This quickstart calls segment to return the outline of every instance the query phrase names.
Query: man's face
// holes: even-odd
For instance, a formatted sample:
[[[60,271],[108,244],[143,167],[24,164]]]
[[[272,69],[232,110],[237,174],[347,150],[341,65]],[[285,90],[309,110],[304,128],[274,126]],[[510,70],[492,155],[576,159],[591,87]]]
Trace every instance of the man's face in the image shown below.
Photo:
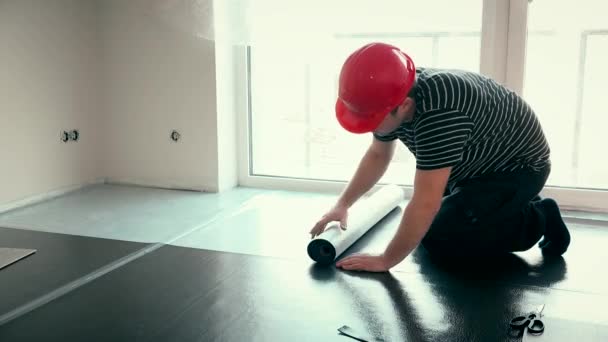
[[[407,98],[404,102],[388,114],[380,124],[373,132],[379,135],[386,135],[390,133],[399,127],[404,121],[408,121],[412,119],[415,111],[415,102],[412,98]]]
[[[398,108],[395,108],[392,112],[388,114],[376,129],[374,132],[379,135],[386,135],[390,133],[396,129],[401,125],[401,121],[397,115]]]

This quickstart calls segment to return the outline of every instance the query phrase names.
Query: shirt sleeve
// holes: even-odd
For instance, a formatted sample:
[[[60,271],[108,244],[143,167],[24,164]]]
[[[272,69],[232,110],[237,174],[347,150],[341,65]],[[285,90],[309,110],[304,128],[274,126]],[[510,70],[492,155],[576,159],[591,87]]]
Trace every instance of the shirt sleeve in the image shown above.
[[[385,135],[381,135],[374,132],[373,135],[377,140],[385,142],[389,142],[397,139],[398,137],[398,136],[395,131],[392,132]]]
[[[422,170],[431,170],[453,166],[462,160],[464,149],[469,138],[473,127],[473,122],[468,116],[456,110],[435,110],[424,113],[424,116],[415,124],[416,168]]]

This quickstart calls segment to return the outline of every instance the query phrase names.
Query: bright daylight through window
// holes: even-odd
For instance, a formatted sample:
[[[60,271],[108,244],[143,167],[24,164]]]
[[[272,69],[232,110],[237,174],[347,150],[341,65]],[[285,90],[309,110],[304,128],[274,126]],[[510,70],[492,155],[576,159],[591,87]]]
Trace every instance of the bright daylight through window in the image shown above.
[[[412,3],[392,2],[393,7],[378,11],[374,2],[368,1],[351,2],[348,12],[350,20],[328,27],[324,37],[319,33],[321,43],[316,45],[315,40],[298,41],[291,44],[278,44],[270,38],[266,43],[258,42],[250,49],[251,125],[252,173],[256,175],[332,180],[348,180],[371,140],[371,135],[353,135],[345,133],[336,121],[334,109],[337,93],[337,82],[341,64],[353,50],[370,41],[384,41],[398,46],[405,50],[419,66],[437,66],[461,68],[479,71],[479,60],[481,17],[481,1],[466,1],[466,6],[449,7],[450,0],[417,2],[415,11],[434,11],[436,21],[416,20],[416,16],[404,21],[403,14],[412,11]],[[411,183],[414,171],[415,160],[403,145],[399,144],[395,158],[383,181],[405,184]],[[334,13],[324,13],[323,16],[340,18],[340,8],[333,6]]]
[[[606,89],[605,83],[608,78],[608,23],[606,15],[608,6],[605,1],[595,0],[578,0],[575,6],[572,1],[560,0],[534,1],[529,8],[526,70],[524,82],[524,96],[531,104],[539,116],[544,127],[552,150],[553,172],[547,184],[568,187],[608,189],[608,164],[605,157],[605,133],[608,122],[608,112],[605,105]]]
[[[346,132],[336,123],[334,108],[337,92],[338,73],[346,57],[355,49],[370,41],[382,41],[397,45],[412,57],[417,66],[466,69],[480,72],[483,0],[460,0],[457,7],[451,0],[435,0],[420,2],[386,1],[390,5],[381,9],[372,1],[350,1],[347,10],[339,7],[346,2],[339,1],[315,15],[306,16],[301,8],[285,9],[274,17],[268,16],[256,24],[260,39],[249,49],[250,139],[250,174],[275,177],[347,181],[350,177],[371,140],[371,135],[354,135]],[[533,1],[529,8],[527,52],[524,80],[524,94],[541,119],[552,148],[553,172],[547,185],[570,187],[608,188],[608,163],[598,161],[602,156],[602,133],[607,122],[605,108],[602,104],[603,80],[608,79],[608,25],[605,20],[606,6],[602,1],[585,0],[574,6],[570,0]],[[382,181],[410,185],[413,180],[416,165],[413,156],[399,143],[396,157]],[[425,13],[432,12],[434,20],[428,21],[406,13]],[[278,19],[290,22],[287,26],[277,26]],[[317,2],[311,1],[307,9],[312,11]]]

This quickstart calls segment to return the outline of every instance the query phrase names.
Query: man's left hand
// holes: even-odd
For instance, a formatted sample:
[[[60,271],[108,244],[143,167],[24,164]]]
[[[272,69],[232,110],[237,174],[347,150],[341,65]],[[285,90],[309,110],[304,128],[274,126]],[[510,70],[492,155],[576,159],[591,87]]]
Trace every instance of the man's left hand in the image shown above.
[[[357,271],[380,272],[384,272],[388,271],[387,263],[383,255],[357,254],[353,254],[343,259],[336,263],[336,266],[345,270]]]

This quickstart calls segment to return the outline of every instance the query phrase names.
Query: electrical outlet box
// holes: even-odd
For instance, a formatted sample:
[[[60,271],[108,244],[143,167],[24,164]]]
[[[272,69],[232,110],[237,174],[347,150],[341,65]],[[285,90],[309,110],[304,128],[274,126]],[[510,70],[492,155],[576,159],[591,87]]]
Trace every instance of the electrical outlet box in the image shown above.
[[[70,132],[70,140],[74,141],[78,141],[80,137],[80,134],[78,130],[75,129]]]
[[[62,131],[60,135],[60,140],[65,143],[67,143],[70,139],[70,134],[66,131]]]
[[[174,130],[171,133],[170,137],[172,141],[176,142],[181,138],[181,134],[178,131]]]

